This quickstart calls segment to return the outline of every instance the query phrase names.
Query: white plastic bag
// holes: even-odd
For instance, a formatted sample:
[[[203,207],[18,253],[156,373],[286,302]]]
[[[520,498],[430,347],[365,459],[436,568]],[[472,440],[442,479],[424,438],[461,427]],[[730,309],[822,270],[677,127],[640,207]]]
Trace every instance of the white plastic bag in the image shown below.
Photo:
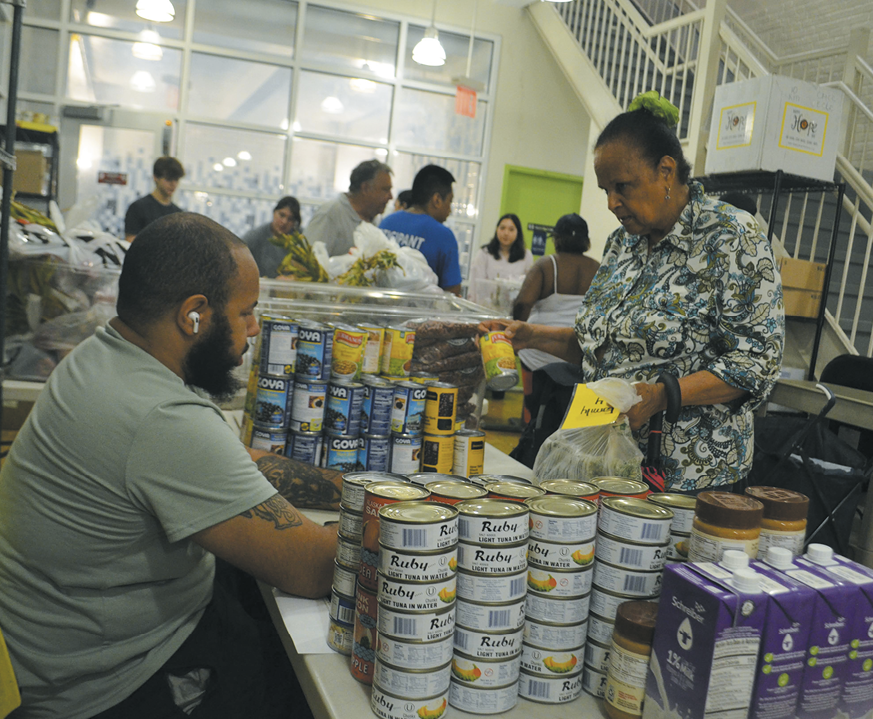
[[[536,482],[552,478],[564,478],[586,481],[602,476],[611,476],[642,481],[641,465],[643,455],[632,435],[625,413],[641,400],[631,382],[618,378],[606,378],[586,385],[622,414],[614,424],[572,429],[559,429],[544,441],[537,455],[533,469]]]

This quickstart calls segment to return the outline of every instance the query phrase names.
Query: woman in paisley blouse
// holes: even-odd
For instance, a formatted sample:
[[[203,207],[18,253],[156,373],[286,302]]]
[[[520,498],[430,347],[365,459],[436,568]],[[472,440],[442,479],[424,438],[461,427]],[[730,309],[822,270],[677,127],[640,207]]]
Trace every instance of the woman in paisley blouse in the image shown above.
[[[662,444],[664,474],[670,491],[693,492],[713,488],[728,489],[747,474],[752,464],[753,411],[766,399],[780,374],[785,326],[781,285],[771,248],[751,215],[704,195],[702,185],[689,179],[691,170],[672,127],[678,118],[678,110],[655,93],[646,93],[606,126],[595,145],[594,164],[597,181],[621,226],[608,237],[601,265],[580,307],[574,328],[556,328],[499,319],[485,324],[495,329],[503,325],[515,348],[535,347],[580,364],[588,382],[612,375],[634,381],[641,400],[628,414],[631,428],[638,432],[641,449],[646,449],[649,418],[667,407],[664,386],[654,382],[665,371],[679,377],[683,408],[676,424],[665,423]]]

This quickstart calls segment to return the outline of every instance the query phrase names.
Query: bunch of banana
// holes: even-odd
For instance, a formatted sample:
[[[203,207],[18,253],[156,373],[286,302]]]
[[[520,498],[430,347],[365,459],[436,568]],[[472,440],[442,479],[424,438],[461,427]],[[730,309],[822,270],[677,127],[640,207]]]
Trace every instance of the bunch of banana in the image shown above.
[[[388,250],[382,250],[367,258],[360,258],[354,262],[350,268],[336,279],[337,283],[341,285],[360,287],[372,286],[375,282],[375,275],[377,270],[386,270],[399,267],[396,254]]]
[[[316,258],[309,242],[298,230],[288,235],[279,235],[272,238],[271,242],[283,248],[287,253],[278,268],[278,274],[290,277],[298,281],[329,282],[329,276]]]
[[[57,227],[51,219],[38,211],[24,204],[11,200],[10,213],[11,218],[21,223],[31,223],[45,226],[56,232],[58,231]]]

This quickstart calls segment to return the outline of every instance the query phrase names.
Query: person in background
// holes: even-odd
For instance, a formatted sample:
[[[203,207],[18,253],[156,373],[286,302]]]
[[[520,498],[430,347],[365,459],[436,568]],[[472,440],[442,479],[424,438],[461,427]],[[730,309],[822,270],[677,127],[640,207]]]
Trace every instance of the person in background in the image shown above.
[[[375,159],[362,162],[354,168],[350,176],[349,191],[324,204],[315,212],[304,233],[311,244],[320,241],[325,243],[329,256],[345,255],[354,245],[354,231],[361,222],[374,223],[376,217],[382,214],[387,204],[392,198],[392,170],[388,165]]]
[[[398,211],[407,209],[410,207],[412,198],[412,190],[403,190],[397,196],[394,205],[394,211]]]
[[[139,232],[156,219],[182,210],[171,201],[177,188],[179,181],[185,174],[183,166],[175,157],[159,157],[153,165],[153,176],[155,187],[151,193],[131,203],[125,215],[125,239],[129,242],[133,240]]]
[[[0,619],[23,700],[16,718],[59,717],[66,719],[167,719],[178,716],[243,718],[297,716],[298,706],[270,707],[275,695],[292,678],[264,659],[264,645],[251,616],[215,577],[216,557],[288,593],[315,598],[330,594],[337,529],[315,525],[295,507],[338,508],[342,475],[258,450],[246,449],[211,398],[232,396],[241,385],[233,373],[259,330],[254,311],[260,291],[257,267],[247,247],[232,232],[199,214],[177,213],[151,223],[131,245],[120,274],[116,316],[78,346],[54,369],[0,470]]]
[[[585,382],[612,376],[633,382],[640,401],[626,414],[643,450],[648,444],[648,419],[668,406],[665,386],[656,380],[664,371],[678,378],[682,408],[677,422],[664,424],[662,469],[669,491],[696,492],[707,489],[727,489],[747,475],[752,465],[754,411],[767,398],[780,375],[784,343],[784,315],[781,284],[770,244],[751,216],[717,200],[707,198],[700,183],[690,180],[691,169],[673,128],[680,117],[677,108],[653,91],[642,95],[605,127],[594,147],[594,168],[598,185],[605,192],[607,204],[622,226],[608,238],[599,270],[585,294],[573,328],[560,328],[498,319],[482,323],[483,331],[503,328],[516,350],[534,347],[580,365]]]
[[[421,251],[431,268],[437,274],[439,287],[460,297],[461,285],[458,245],[454,233],[443,225],[451,213],[453,195],[452,184],[455,180],[452,174],[444,168],[434,165],[427,165],[417,173],[412,186],[412,205],[409,209],[395,212],[382,220],[380,227],[387,236],[402,245]]]
[[[586,221],[575,212],[559,218],[553,230],[555,253],[539,260],[528,273],[513,306],[513,318],[531,323],[562,327],[572,327],[584,296],[600,265],[584,253],[590,249],[590,240]],[[522,367],[524,394],[529,396],[532,386],[532,372],[549,363],[563,361],[558,357],[534,348],[527,348],[518,351]],[[525,406],[525,418],[529,421],[528,410]]]
[[[286,255],[286,251],[281,247],[270,240],[275,237],[288,234],[299,228],[301,222],[300,205],[297,199],[291,196],[285,196],[279,200],[274,209],[272,222],[260,226],[249,231],[242,237],[242,241],[248,246],[256,262],[261,277],[274,278],[278,276],[278,267]]]
[[[502,216],[498,222],[493,238],[476,253],[472,262],[469,280],[468,299],[479,304],[489,305],[491,291],[482,285],[481,280],[492,280],[498,278],[521,278],[532,268],[534,255],[525,246],[524,235],[519,218],[515,214],[507,213]]]

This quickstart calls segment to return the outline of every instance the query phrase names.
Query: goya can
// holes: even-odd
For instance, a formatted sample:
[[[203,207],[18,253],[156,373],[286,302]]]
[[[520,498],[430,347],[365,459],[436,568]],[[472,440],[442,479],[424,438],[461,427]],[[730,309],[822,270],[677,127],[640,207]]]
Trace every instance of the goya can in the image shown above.
[[[398,696],[416,698],[424,696],[428,697],[440,694],[448,690],[451,671],[451,662],[433,669],[415,669],[390,665],[377,659],[374,676],[374,683],[382,689]]]
[[[457,413],[458,395],[458,386],[442,382],[437,381],[426,384],[427,388],[424,415],[423,429],[426,435],[452,435],[455,430],[455,422]]]
[[[428,553],[417,551],[401,551],[381,544],[379,556],[379,570],[382,575],[395,579],[405,581],[438,582],[455,575],[457,568],[457,549],[455,545],[449,550],[433,553]]]
[[[567,570],[582,570],[592,567],[595,555],[595,543],[594,538],[581,542],[562,544],[550,542],[535,538],[530,538],[528,546],[528,558],[531,565],[546,569]]]
[[[264,376],[259,376],[257,383],[257,391],[255,400],[253,420],[254,424],[263,427],[288,428],[292,411],[295,384],[293,378],[284,378]]]
[[[328,645],[335,651],[347,656],[351,655],[353,646],[353,642],[354,626],[340,623],[330,618],[328,630],[327,639]]]
[[[389,480],[403,482],[407,481],[405,476],[378,471],[362,471],[343,474],[341,501],[342,505],[355,511],[363,513],[366,487],[370,482]]]
[[[578,671],[574,674],[561,676],[548,676],[534,675],[527,672],[521,672],[518,684],[519,697],[532,701],[547,704],[564,704],[572,701],[580,696],[583,688],[583,671]]]
[[[598,520],[598,531],[626,541],[657,545],[662,545],[669,541],[673,512],[668,509],[638,498],[611,497],[602,498]]]
[[[600,491],[600,498],[613,497],[621,497],[642,499],[646,499],[650,492],[649,487],[645,483],[634,480],[618,477],[598,477],[590,479],[590,483],[598,487]]]
[[[361,375],[366,347],[369,336],[368,331],[347,324],[337,324],[334,328],[331,358],[331,377],[338,380],[351,381],[357,380]]]
[[[387,577],[379,573],[378,578],[378,589],[377,596],[380,606],[384,606],[392,609],[412,612],[429,611],[435,611],[443,607],[453,605],[456,597],[456,577],[454,573],[442,580],[430,582],[411,582]]]
[[[547,479],[540,482],[539,486],[546,491],[547,495],[555,495],[572,497],[578,499],[583,499],[598,504],[600,491],[598,487],[590,483],[567,479]]]
[[[448,473],[452,471],[454,443],[451,435],[435,435],[423,434],[422,441],[421,468],[423,472]]]
[[[636,599],[653,597],[659,594],[662,581],[662,571],[646,571],[632,570],[621,567],[617,567],[598,561],[594,567],[594,584],[599,587],[610,592],[624,594]]]
[[[523,542],[513,545],[486,545],[470,544],[462,542],[458,544],[457,564],[459,568],[469,572],[483,574],[515,574],[528,568],[527,553],[527,543]]]
[[[425,489],[409,483],[388,480],[370,483],[366,486],[363,519],[361,559],[359,571],[359,584],[373,590],[377,588],[377,572],[379,564],[380,534],[380,510],[387,505],[408,500],[421,500],[429,497],[429,492]]]
[[[545,649],[527,644],[523,644],[521,656],[521,667],[523,671],[533,674],[545,676],[565,676],[581,669],[584,655],[584,644],[567,651],[560,651]]]
[[[382,607],[378,613],[378,627],[379,635],[400,639],[421,642],[436,642],[453,636],[455,626],[456,614],[454,607],[448,607],[444,609],[430,612],[408,612]]]
[[[555,624],[574,624],[585,620],[589,615],[589,606],[590,594],[572,598],[562,597],[555,598],[539,592],[529,591],[526,598],[525,612],[527,617],[536,621],[547,622]]]
[[[425,486],[430,490],[431,494],[430,501],[453,505],[466,500],[483,498],[488,494],[486,489],[470,483],[464,483],[456,481],[443,481],[429,482]]]
[[[428,502],[405,501],[380,508],[379,515],[381,545],[393,549],[407,551],[440,551],[455,547],[458,540],[458,512],[454,507]],[[413,489],[421,491],[425,494],[414,499],[422,499],[429,495],[428,490],[412,485],[408,485]]]
[[[421,719],[427,717],[438,719],[444,715],[448,701],[448,691],[434,697],[429,697],[424,699],[395,696],[384,690],[375,684],[371,693],[370,704],[373,713],[381,719]]]
[[[513,631],[523,627],[525,623],[525,597],[514,601],[499,603],[481,603],[457,598],[455,615],[458,625],[475,631],[488,632]]]
[[[452,473],[469,477],[473,475],[481,474],[484,468],[484,456],[485,434],[482,430],[462,429],[457,431],[454,436],[454,448]]]
[[[360,438],[349,436],[339,436],[327,435],[324,440],[322,468],[337,470],[341,472],[355,472],[363,469],[358,462],[358,453]]]
[[[525,623],[523,637],[526,644],[557,651],[567,651],[585,643],[588,632],[588,620],[570,624],[557,624],[529,619]]]
[[[361,376],[361,382],[364,386],[364,396],[361,408],[361,432],[377,435],[387,435],[391,430],[391,424],[394,396],[394,383],[381,377],[369,375]]]
[[[368,434],[362,434],[359,439],[358,454],[358,464],[363,471],[382,472],[388,472],[391,468],[391,457],[392,439],[391,435],[383,436]]]
[[[449,694],[449,702],[451,706],[468,713],[485,715],[502,714],[513,708],[518,702],[518,688],[517,681],[506,687],[489,688],[481,689],[473,684],[452,679]]]
[[[315,380],[326,381],[330,379],[333,336],[333,329],[327,325],[308,320],[301,320],[299,324],[295,375],[302,380]]]
[[[413,670],[432,670],[446,665],[451,662],[453,651],[453,641],[451,637],[434,642],[416,642],[400,640],[380,634],[377,640],[377,661],[394,666],[407,667]]]
[[[662,545],[641,544],[623,540],[601,533],[597,539],[596,554],[597,560],[620,567],[645,571],[662,571],[669,553],[669,543]]]
[[[481,604],[510,602],[524,597],[526,590],[526,570],[509,575],[500,575],[470,572],[459,570],[457,580],[457,588],[458,596],[468,601]]]
[[[298,378],[296,381],[291,410],[290,429],[297,432],[315,432],[320,433],[322,430],[327,398],[327,382],[318,380],[302,380]]]
[[[646,500],[659,506],[667,508],[673,511],[674,515],[671,525],[671,534],[691,535],[696,503],[696,496],[674,493],[651,493]]]
[[[381,369],[381,360],[384,335],[384,327],[367,324],[365,325],[358,325],[358,329],[365,330],[368,334],[368,338],[366,343],[362,365],[362,374],[368,374],[377,375]]]
[[[350,670],[353,677],[364,684],[372,684],[374,668],[377,631],[378,606],[375,593],[370,591],[359,585],[356,590],[355,603],[355,615],[352,652],[350,664]]]
[[[261,321],[259,371],[261,375],[270,375],[282,377],[291,377],[295,371],[298,336],[298,323],[291,319],[282,317],[262,316]]]
[[[458,680],[482,688],[492,688],[505,686],[518,680],[520,668],[520,655],[486,660],[456,652],[453,657],[451,665],[451,672],[453,677]]]
[[[519,379],[514,351],[511,342],[502,331],[493,331],[480,336],[480,347],[484,364],[487,383],[490,389],[497,391],[503,391],[515,386]]]
[[[394,388],[391,428],[392,432],[399,434],[421,435],[423,430],[423,419],[427,388],[410,381],[399,381]]]
[[[488,631],[476,631],[459,625],[455,627],[454,642],[455,650],[471,657],[485,659],[496,659],[517,657],[522,650],[523,634],[523,628],[500,632]]]
[[[595,536],[597,529],[598,514],[596,505],[589,501],[548,495],[526,501],[530,514],[530,534],[531,538],[549,542],[566,543],[575,543],[586,542]]]
[[[466,500],[455,505],[459,513],[459,540],[479,544],[516,544],[527,540],[529,535],[528,521],[529,517],[528,508],[520,503],[486,497],[482,499]]]
[[[391,472],[408,475],[419,471],[421,467],[421,453],[423,440],[421,435],[400,434],[392,433],[391,458]]]
[[[530,565],[528,569],[527,578],[528,590],[540,592],[554,598],[577,598],[591,592],[593,572],[591,567],[583,571],[575,570],[562,570],[542,568]]]
[[[381,374],[389,376],[408,377],[410,373],[416,333],[415,330],[409,329],[404,326],[392,326],[385,329],[381,368]]]
[[[545,495],[545,491],[537,486],[517,483],[513,482],[493,482],[488,485],[489,497],[519,502]]]
[[[288,446],[286,446],[286,456],[290,456],[294,460],[315,466],[320,466],[323,446],[323,436],[318,432],[312,432],[296,431],[292,429],[289,433],[288,438]],[[291,454],[288,454],[289,445]]]
[[[342,382],[334,380],[329,383],[327,389],[327,403],[324,418],[324,431],[330,435],[343,435],[356,437],[360,434],[361,413],[364,397],[364,384],[355,382]]]
[[[264,428],[253,425],[250,438],[249,446],[254,449],[259,449],[278,454],[284,454],[287,440],[287,430],[282,429]]]

